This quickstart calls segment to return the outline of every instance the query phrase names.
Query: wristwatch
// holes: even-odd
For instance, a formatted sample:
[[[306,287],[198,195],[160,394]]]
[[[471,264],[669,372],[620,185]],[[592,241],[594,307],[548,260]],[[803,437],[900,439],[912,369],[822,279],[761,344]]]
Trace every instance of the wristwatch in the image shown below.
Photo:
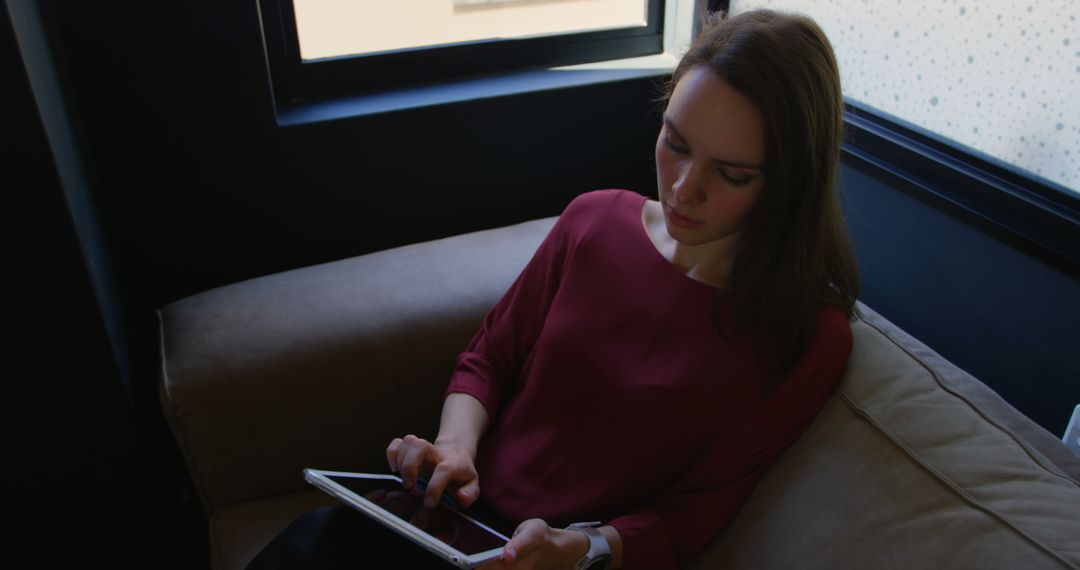
[[[611,551],[606,539],[596,527],[603,523],[598,521],[574,523],[568,526],[566,530],[574,530],[584,533],[588,538],[590,543],[589,550],[575,563],[574,570],[607,570],[611,564]]]

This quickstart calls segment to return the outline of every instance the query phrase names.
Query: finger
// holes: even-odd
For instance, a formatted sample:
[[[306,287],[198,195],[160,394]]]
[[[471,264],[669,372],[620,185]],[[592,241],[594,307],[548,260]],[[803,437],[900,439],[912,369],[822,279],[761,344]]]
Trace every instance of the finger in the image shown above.
[[[530,519],[520,524],[511,539],[504,548],[504,561],[512,564],[540,546],[549,528],[543,520],[537,519]]]
[[[426,458],[431,448],[430,444],[423,440],[418,439],[411,444],[405,455],[404,460],[399,462],[401,466],[401,474],[405,488],[411,490],[415,485],[420,469]]]
[[[388,446],[386,451],[386,455],[390,470],[393,472],[397,472],[397,460],[399,451],[403,444],[403,440],[400,438],[394,438]]]
[[[393,460],[391,466],[391,472],[400,473],[401,465],[402,462],[409,445],[403,438],[395,438],[391,443],[393,450]],[[388,458],[390,455],[391,447],[388,447]]]
[[[429,509],[433,509],[441,500],[444,492],[455,474],[453,467],[444,462],[437,464],[429,480],[424,500],[424,506]]]
[[[404,466],[405,457],[408,452],[414,445],[414,443],[419,439],[414,435],[410,434],[402,438],[402,442],[399,447],[396,459],[396,464],[394,471],[398,473],[401,473]]]
[[[480,490],[478,477],[474,476],[471,480],[460,487],[456,492],[458,504],[464,509],[470,506],[479,498]]]

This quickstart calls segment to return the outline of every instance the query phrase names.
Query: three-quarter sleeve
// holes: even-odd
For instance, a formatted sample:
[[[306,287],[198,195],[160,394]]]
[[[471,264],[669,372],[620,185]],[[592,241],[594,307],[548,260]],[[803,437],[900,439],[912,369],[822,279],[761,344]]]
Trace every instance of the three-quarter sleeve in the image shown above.
[[[762,475],[803,432],[828,399],[846,364],[852,345],[850,325],[839,311],[830,309],[823,314],[815,341],[785,382],[775,392],[766,406],[736,430],[718,435],[701,461],[672,488],[644,507],[609,521],[619,532],[623,542],[623,568],[627,570],[679,568],[691,562],[733,518]]]
[[[446,394],[458,392],[473,395],[483,404],[491,418],[495,417],[502,403],[513,391],[520,370],[540,334],[553,299],[558,289],[563,269],[571,252],[572,226],[576,223],[574,214],[583,199],[579,198],[568,206],[516,280],[485,317],[479,330],[458,358]]]

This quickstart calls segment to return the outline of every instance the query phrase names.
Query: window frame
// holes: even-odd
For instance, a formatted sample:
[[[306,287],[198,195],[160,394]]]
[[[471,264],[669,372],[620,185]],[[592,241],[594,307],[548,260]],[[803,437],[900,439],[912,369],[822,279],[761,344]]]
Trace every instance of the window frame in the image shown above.
[[[664,53],[664,0],[647,0],[647,26],[517,39],[488,40],[397,50],[368,55],[345,56],[305,62],[301,60],[293,0],[259,0],[257,4],[263,34],[265,54],[275,102],[279,105],[326,99],[506,72],[586,63]]]
[[[953,212],[966,221],[982,228],[992,235],[1011,243],[1067,274],[1080,276],[1080,194],[1021,168],[953,141],[926,129],[891,116],[857,101],[845,99],[845,125],[847,132],[841,148],[845,156],[892,174],[910,183],[921,198]]]

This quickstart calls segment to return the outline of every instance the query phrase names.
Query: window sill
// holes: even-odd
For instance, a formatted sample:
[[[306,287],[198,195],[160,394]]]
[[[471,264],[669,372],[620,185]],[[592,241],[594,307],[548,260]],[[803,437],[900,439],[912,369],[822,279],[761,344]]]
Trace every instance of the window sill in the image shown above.
[[[674,69],[678,59],[673,55],[665,53],[649,56],[528,71],[413,87],[321,101],[282,105],[277,108],[277,121],[279,126],[288,127],[446,104],[597,84],[669,75]]]

